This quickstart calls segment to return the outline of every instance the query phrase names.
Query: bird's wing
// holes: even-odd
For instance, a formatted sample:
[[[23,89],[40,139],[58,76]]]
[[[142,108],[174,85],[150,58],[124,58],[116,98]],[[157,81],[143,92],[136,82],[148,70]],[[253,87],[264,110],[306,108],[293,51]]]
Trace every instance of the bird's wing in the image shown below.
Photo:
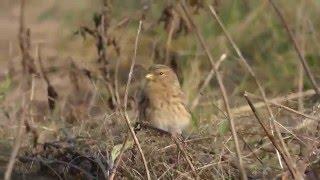
[[[198,119],[196,117],[192,112],[187,104],[183,103],[183,104],[185,108],[188,112],[190,114],[191,118],[190,121],[191,119],[192,124],[194,127],[198,127]]]
[[[191,114],[191,111],[187,104],[186,100],[186,96],[182,90],[180,90],[180,93],[179,91],[178,96],[181,100],[183,105],[187,111]]]
[[[189,107],[186,102],[184,102],[182,103],[186,110],[190,114],[192,123],[193,126],[198,127],[198,120],[195,115],[194,115]],[[181,99],[186,99],[185,94],[181,91],[180,95]]]

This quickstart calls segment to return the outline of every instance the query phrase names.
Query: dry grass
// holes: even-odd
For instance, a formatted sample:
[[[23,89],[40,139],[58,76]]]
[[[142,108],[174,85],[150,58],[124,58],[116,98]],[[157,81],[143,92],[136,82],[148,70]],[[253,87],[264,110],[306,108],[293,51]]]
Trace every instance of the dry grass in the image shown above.
[[[0,138],[0,176],[6,175],[6,179],[15,178],[90,179],[147,179],[149,173],[150,179],[193,179],[195,174],[202,179],[236,179],[243,177],[257,179],[283,178],[320,177],[320,155],[319,132],[320,108],[315,90],[309,90],[319,83],[319,32],[320,26],[315,15],[320,9],[318,1],[295,1],[289,5],[283,0],[276,3],[290,28],[289,33],[283,29],[281,21],[267,1],[205,1],[210,4],[187,1],[188,14],[184,13],[178,4],[161,2],[127,2],[126,6],[118,1],[74,1],[51,0],[46,2],[34,0],[25,1],[24,16],[20,16],[20,1],[0,1],[0,33]],[[185,150],[182,154],[169,137],[153,130],[145,129],[134,133],[132,129],[137,116],[136,102],[135,98],[146,68],[153,63],[167,63],[177,72],[194,116],[194,124],[185,134],[186,139],[180,148]],[[302,66],[298,64],[295,47],[298,43],[298,55],[309,65],[308,76],[303,75]],[[251,101],[249,107],[243,95],[244,91],[253,92],[247,94]],[[215,20],[211,17],[208,5],[216,10]],[[276,126],[279,133],[274,136],[270,130]],[[245,63],[245,68],[239,68],[239,62]],[[308,78],[310,74],[315,82],[311,84]],[[282,157],[280,166],[277,151]],[[250,107],[256,112],[257,121]],[[199,37],[192,35],[196,30]],[[294,45],[288,38],[294,38]],[[221,92],[218,85],[224,85]],[[138,24],[143,19],[143,26]],[[138,42],[137,29],[140,34]],[[217,63],[212,62],[221,58]]]

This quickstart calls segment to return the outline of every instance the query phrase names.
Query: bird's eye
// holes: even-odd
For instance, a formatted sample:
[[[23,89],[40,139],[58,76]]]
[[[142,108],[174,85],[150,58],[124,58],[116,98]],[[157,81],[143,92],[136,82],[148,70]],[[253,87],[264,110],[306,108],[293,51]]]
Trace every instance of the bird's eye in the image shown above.
[[[165,73],[161,72],[158,74],[162,75]]]

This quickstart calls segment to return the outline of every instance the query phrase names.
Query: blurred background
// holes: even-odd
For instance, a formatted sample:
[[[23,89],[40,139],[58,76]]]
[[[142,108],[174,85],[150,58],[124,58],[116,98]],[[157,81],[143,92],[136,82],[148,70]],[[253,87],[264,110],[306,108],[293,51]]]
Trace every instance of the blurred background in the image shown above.
[[[194,6],[193,17],[206,40],[214,57],[218,59],[225,52],[228,56],[222,68],[232,94],[245,90],[254,90],[247,79],[245,70],[239,67],[237,56],[226,39],[220,28],[208,11],[206,4],[211,2],[215,7],[225,25],[244,55],[253,67],[262,81],[267,91],[272,95],[296,90],[299,72],[297,55],[279,19],[270,5],[267,1],[237,0],[217,1],[195,1]],[[96,57],[95,42],[93,38],[89,37],[85,39],[74,34],[82,26],[93,26],[92,16],[102,8],[101,2],[97,0],[90,1],[82,0],[73,0],[69,1],[51,0],[44,1],[30,0],[26,6],[26,25],[31,28],[32,45],[39,43],[44,43],[44,56],[50,58],[55,57],[59,63],[63,61],[68,57],[72,57],[80,64],[87,65]],[[110,26],[115,26],[123,20],[124,24],[116,30],[110,32],[120,46],[122,62],[129,61],[133,53],[133,43],[141,12],[145,8],[144,30],[139,44],[137,61],[147,67],[159,59],[164,58],[152,54],[155,49],[162,52],[166,45],[169,30],[165,26],[165,19],[162,13],[169,4],[175,4],[170,1],[149,1],[111,1],[110,20]],[[299,1],[284,1],[276,1],[284,15],[317,79],[319,79],[319,51],[319,30],[320,22],[316,19],[320,8],[320,4],[317,0]],[[4,0],[1,2],[0,31],[1,69],[4,73],[8,62],[8,44],[12,43],[13,55],[18,55],[19,49],[17,38],[19,21],[19,1],[14,0],[10,1]],[[209,63],[200,47],[196,38],[192,33],[181,32],[174,35],[170,49],[171,53],[183,67],[191,69],[193,61],[199,61],[199,65],[206,73]],[[108,48],[108,54],[112,56],[114,49]],[[304,81],[305,89],[310,87],[308,81]],[[164,55],[159,51],[159,56]],[[197,76],[203,76],[202,72]]]
[[[192,29],[177,7],[178,1],[130,0],[27,0],[25,4],[25,27],[30,29],[30,55],[34,58],[35,66],[38,72],[46,75],[58,96],[54,97],[55,107],[51,108],[47,101],[50,94],[47,88],[48,84],[38,75],[27,83],[34,88],[25,90],[20,81],[25,76],[21,63],[22,58],[19,41],[20,0],[0,0],[0,134],[2,146],[9,149],[5,151],[10,155],[10,148],[17,130],[17,121],[20,117],[25,95],[33,91],[32,101],[25,103],[32,111],[30,124],[35,127],[39,137],[38,142],[42,143],[67,137],[83,136],[88,135],[93,138],[104,140],[103,146],[110,150],[115,145],[121,143],[126,129],[122,119],[112,116],[116,108],[112,93],[112,88],[118,88],[120,99],[122,99],[130,65],[134,52],[134,46],[139,20],[143,19],[142,31],[139,38],[134,76],[129,96],[131,116],[134,120],[135,96],[144,70],[154,63],[168,64],[177,72],[190,106],[199,94],[199,89],[211,70],[211,65]],[[267,0],[188,0],[187,4],[196,26],[201,32],[216,62],[224,53],[226,57],[219,68],[226,86],[232,109],[246,104],[243,95],[244,91],[259,94],[256,84],[244,66],[240,63],[239,58],[220,27],[209,11],[208,4],[212,5],[229,33],[256,74],[269,98],[284,96],[290,93],[312,89],[312,87],[300,64],[298,56],[290,39],[275,11]],[[316,0],[277,0],[276,4],[284,16],[316,80],[320,85],[320,23],[319,19],[320,1]],[[218,85],[214,77],[201,93],[199,101],[193,109],[195,115],[200,124],[196,132],[203,134],[219,131],[224,133],[229,130],[224,115],[220,112],[223,107]],[[102,13],[104,13],[105,53],[109,77],[105,78],[99,60],[99,46],[96,32]],[[302,120],[292,121],[292,116],[279,115],[287,125],[291,126]],[[32,134],[22,147],[30,148]],[[298,109],[299,104],[295,101],[287,103],[293,108]],[[117,87],[112,83],[108,88],[108,82],[118,81]],[[39,46],[41,50],[42,68],[39,59]],[[311,112],[311,106],[306,106],[305,112]],[[276,158],[269,157],[275,165]],[[259,141],[253,137],[252,143]],[[245,126],[239,128],[246,130]],[[221,152],[215,148],[216,153]]]

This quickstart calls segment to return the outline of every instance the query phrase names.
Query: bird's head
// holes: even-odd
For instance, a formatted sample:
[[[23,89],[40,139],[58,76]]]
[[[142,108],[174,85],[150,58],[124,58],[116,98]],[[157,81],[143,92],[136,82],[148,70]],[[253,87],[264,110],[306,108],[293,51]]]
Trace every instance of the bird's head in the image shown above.
[[[155,64],[150,67],[145,77],[147,81],[147,85],[148,84],[155,86],[160,86],[168,88],[171,87],[180,87],[180,85],[176,74],[170,67],[163,65],[159,64]]]

